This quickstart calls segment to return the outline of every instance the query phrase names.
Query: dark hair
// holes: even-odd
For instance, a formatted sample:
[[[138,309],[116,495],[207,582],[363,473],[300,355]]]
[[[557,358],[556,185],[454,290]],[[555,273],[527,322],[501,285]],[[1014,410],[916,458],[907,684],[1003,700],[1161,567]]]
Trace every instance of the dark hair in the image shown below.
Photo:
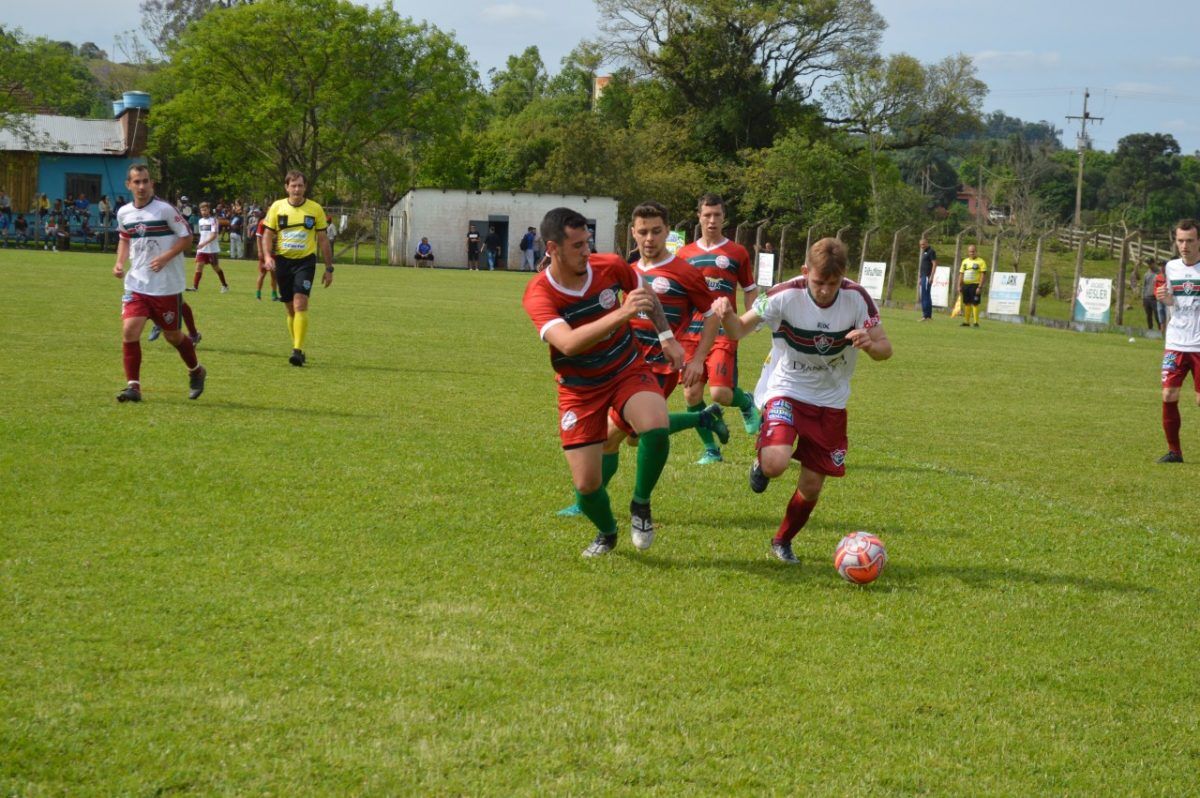
[[[1195,219],[1187,218],[1179,221],[1175,226],[1176,231],[1181,230],[1194,230],[1198,231],[1198,235],[1200,235],[1200,224]]]
[[[544,217],[541,223],[540,230],[541,237],[547,242],[554,242],[561,245],[565,239],[567,228],[578,229],[587,227],[587,220],[583,215],[569,208],[560,207],[551,210]]]
[[[661,218],[664,225],[669,227],[669,214],[667,208],[661,204],[655,201],[645,201],[634,208],[631,215],[633,219]]]
[[[844,242],[832,237],[827,237],[819,240],[812,245],[807,254],[806,265],[811,272],[821,276],[844,276],[847,268],[847,252]]]
[[[723,214],[727,212],[726,204],[722,197],[714,193],[704,193],[699,199],[697,207],[698,212],[705,206],[714,206],[718,205],[721,207]]]
[[[298,178],[302,180],[307,184],[306,176],[301,172],[297,170],[290,170],[286,173],[284,182],[285,186],[294,180]]]
[[[128,179],[133,172],[138,171],[144,171],[149,178],[150,172],[148,165],[143,163],[132,163],[127,169],[126,179]]]

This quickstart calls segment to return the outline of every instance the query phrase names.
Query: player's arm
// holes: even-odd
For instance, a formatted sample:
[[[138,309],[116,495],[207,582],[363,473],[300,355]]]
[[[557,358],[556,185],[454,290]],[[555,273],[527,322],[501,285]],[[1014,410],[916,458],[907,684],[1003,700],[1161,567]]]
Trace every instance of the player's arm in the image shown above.
[[[129,256],[130,245],[129,240],[123,236],[119,236],[116,255],[116,261],[113,270],[114,277],[121,278],[125,275],[123,267]]]
[[[881,324],[876,324],[867,329],[856,329],[847,334],[847,338],[854,347],[865,352],[874,360],[878,361],[885,360],[891,357],[893,353],[892,345],[883,329]]]
[[[203,248],[217,239],[220,234],[220,224],[218,220],[216,227],[217,229],[208,236],[200,241],[197,245],[197,249]]]
[[[155,272],[158,272],[174,258],[183,252],[191,245],[192,239],[191,233],[177,233],[175,244],[167,250],[154,257],[150,262],[150,269]]]
[[[261,238],[260,252],[262,256],[264,268],[273,271],[275,268],[274,246],[276,237],[276,231],[272,228],[264,226]]]
[[[1174,300],[1164,273],[1156,278],[1155,296],[1157,300],[1165,305],[1171,306],[1175,305]]]
[[[322,255],[325,265],[325,269],[322,278],[322,283],[325,287],[329,287],[332,282],[334,270],[332,245],[325,230],[321,230],[316,232],[318,247]]]
[[[668,359],[675,370],[684,368],[685,356],[681,344],[676,340],[658,296],[652,291],[646,291],[652,303],[646,313],[658,334],[664,354]]]
[[[567,356],[572,356],[585,352],[598,342],[605,339],[639,313],[649,313],[651,309],[651,300],[658,303],[653,294],[642,286],[626,293],[625,300],[621,306],[602,317],[574,329],[564,322],[553,323],[543,328],[542,339]]]
[[[752,307],[739,317],[729,299],[725,297],[720,297],[713,302],[714,315],[718,317],[728,336],[734,340],[739,340],[754,331],[762,323],[763,319]]]
[[[743,307],[752,308],[759,294],[759,288],[757,284],[750,287],[743,286]]]

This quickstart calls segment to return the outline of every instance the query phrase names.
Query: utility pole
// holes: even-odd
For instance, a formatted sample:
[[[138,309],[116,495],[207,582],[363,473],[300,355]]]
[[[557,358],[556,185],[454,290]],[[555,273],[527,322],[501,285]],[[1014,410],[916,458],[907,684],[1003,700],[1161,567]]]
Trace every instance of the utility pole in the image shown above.
[[[1092,116],[1088,111],[1088,100],[1090,96],[1089,91],[1085,88],[1082,116],[1067,116],[1067,120],[1080,120],[1080,132],[1077,138],[1078,157],[1077,185],[1073,226],[1077,230],[1081,228],[1081,209],[1084,165],[1085,159],[1085,153],[1088,143],[1086,127],[1089,122],[1102,122],[1104,118]]]

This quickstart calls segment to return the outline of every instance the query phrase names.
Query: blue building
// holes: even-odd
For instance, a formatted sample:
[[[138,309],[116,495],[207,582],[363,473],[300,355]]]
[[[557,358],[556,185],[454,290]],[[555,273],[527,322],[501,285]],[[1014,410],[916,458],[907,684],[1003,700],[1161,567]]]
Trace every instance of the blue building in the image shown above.
[[[124,185],[127,167],[134,163],[144,163],[149,109],[149,96],[136,91],[125,94],[125,102],[114,102],[114,119],[81,119],[55,115],[35,114],[25,117],[27,123],[22,130],[0,129],[0,192],[10,195],[14,213],[36,213],[39,195],[45,194],[52,206],[61,198],[66,209],[81,195],[89,200],[89,224],[99,226],[98,201],[105,195],[113,207],[118,196],[129,197]]]

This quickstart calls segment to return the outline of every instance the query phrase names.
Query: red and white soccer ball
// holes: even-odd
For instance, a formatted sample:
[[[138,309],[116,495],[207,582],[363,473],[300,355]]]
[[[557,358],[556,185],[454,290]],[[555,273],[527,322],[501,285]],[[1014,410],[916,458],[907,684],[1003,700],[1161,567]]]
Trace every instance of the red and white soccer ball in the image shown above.
[[[862,585],[874,581],[881,573],[887,562],[887,554],[883,543],[876,535],[863,531],[857,531],[846,535],[839,543],[834,553],[834,565],[840,576],[852,583]]]

